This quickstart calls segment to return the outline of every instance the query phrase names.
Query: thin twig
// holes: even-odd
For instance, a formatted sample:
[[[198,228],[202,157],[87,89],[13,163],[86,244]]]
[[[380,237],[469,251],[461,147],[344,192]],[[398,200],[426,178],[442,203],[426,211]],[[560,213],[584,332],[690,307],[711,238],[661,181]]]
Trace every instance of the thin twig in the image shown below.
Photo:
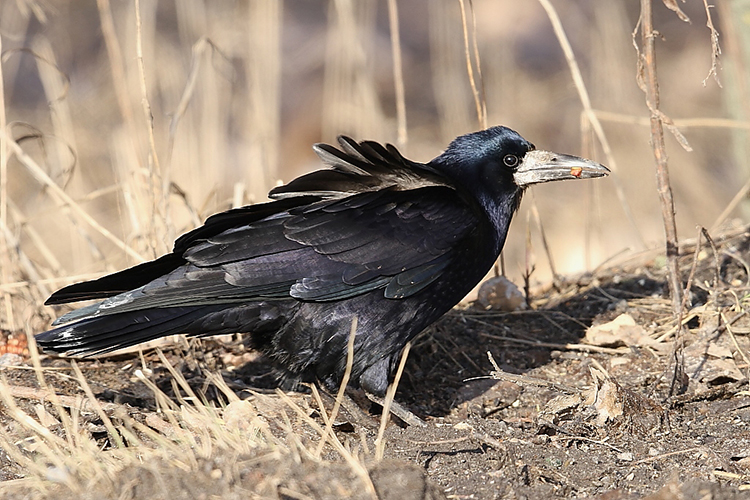
[[[3,132],[0,136],[0,227],[7,227],[8,221],[7,213],[8,203],[7,189],[8,181],[8,173],[7,169],[8,157],[8,150],[6,137]],[[4,326],[10,330],[15,330],[15,324],[12,303],[10,293],[3,291],[2,293],[6,322]],[[6,129],[6,112],[5,108],[2,64],[0,61],[0,131],[4,132]],[[0,273],[3,283],[7,283],[11,278],[10,271],[11,267],[9,251],[2,251],[2,270]],[[0,236],[0,247],[7,249],[7,242],[3,232]],[[2,36],[0,36],[0,54],[2,54]]]
[[[343,446],[339,439],[333,433],[332,438],[332,443],[340,454],[362,481],[368,493],[374,500],[378,499],[377,493],[366,469],[347,448]],[[324,429],[314,420],[288,396],[279,389],[276,389],[276,393],[282,401],[295,411],[310,427],[321,435],[324,433]]]
[[[562,350],[571,350],[587,352],[596,352],[610,354],[622,354],[627,349],[616,349],[584,344],[574,344],[570,343],[562,344],[522,339],[500,335],[496,335],[480,332],[479,335],[489,339],[498,340],[538,347]],[[495,325],[466,315],[466,319],[491,328],[500,329]]]
[[[97,7],[99,12],[101,29],[110,64],[110,68],[112,73],[113,85],[119,109],[129,131],[133,138],[138,137],[135,133],[135,128],[131,109],[128,101],[127,80],[124,69],[124,61],[121,48],[116,35],[116,30],[109,0],[97,0]]]
[[[138,262],[144,262],[145,260],[141,255],[92,218],[87,212],[56,184],[42,168],[28,155],[24,151],[18,143],[4,130],[0,129],[0,133],[4,138],[11,151],[16,157],[29,171],[38,181],[46,186],[51,194],[59,200],[58,203],[62,206],[67,206],[83,220],[91,226],[103,236]]]
[[[578,440],[607,447],[619,453],[623,453],[624,451],[602,440],[597,440],[589,438],[583,436],[571,435],[563,435],[565,436],[560,436],[556,439]]]
[[[466,6],[464,0],[459,0],[459,4],[461,13],[465,54],[468,75],[474,99],[479,124],[482,129],[487,128],[486,104],[482,98],[474,75],[474,71],[472,63],[471,51],[469,42],[468,25],[466,15]],[[474,41],[475,55],[478,63],[478,51],[476,51],[476,41]],[[473,4],[469,1],[473,15]],[[478,66],[477,72],[481,74]],[[474,21],[474,28],[476,28],[476,24]]]
[[[714,270],[715,272],[713,288],[716,289],[719,287],[721,278],[720,261],[717,247],[715,243],[709,233],[705,228],[701,228],[702,234],[711,247],[714,258]]]
[[[42,256],[46,262],[46,265],[54,275],[63,275],[64,269],[51,249],[49,245],[57,242],[47,242],[28,221],[16,204],[12,200],[8,199],[8,204],[9,212],[15,223],[15,227],[20,227],[28,236],[32,244],[32,248],[36,248]]]
[[[713,223],[711,226],[712,231],[718,228],[727,218],[743,200],[745,200],[750,190],[750,176],[745,183],[738,191],[722,212]]]
[[[5,244],[6,252],[14,251],[20,268],[25,272],[31,282],[35,284],[41,295],[45,297],[49,295],[49,291],[44,285],[38,284],[41,279],[36,267],[32,261],[22,249],[20,241],[4,223],[0,219],[0,242],[5,240]],[[6,297],[10,297],[6,290]],[[10,327],[13,325],[7,325]]]
[[[746,365],[750,365],[750,360],[740,346],[731,327],[727,321],[726,315],[722,312],[720,314],[723,321],[726,326],[726,330],[730,337],[737,351],[740,355],[744,361]],[[750,377],[747,377],[747,381],[750,385]]]
[[[690,271],[681,302],[681,305],[675,323],[674,330],[676,333],[676,339],[673,350],[673,355],[676,364],[680,368],[676,368],[674,374],[672,381],[672,387],[676,382],[678,373],[684,373],[684,324],[683,322],[684,314],[687,309],[691,289],[696,269],[701,247],[701,235],[705,229],[700,227],[696,243]],[[683,376],[681,380],[683,384],[685,379]]]
[[[325,431],[321,437],[320,441],[314,454],[315,458],[319,457],[328,438],[332,431],[332,428],[344,397],[345,393],[351,374],[353,364],[354,350],[354,345],[358,321],[358,316],[353,316],[348,338],[346,366],[330,416],[326,418],[326,424]],[[321,406],[321,413],[325,414],[325,408]]]
[[[0,292],[8,292],[17,289],[21,289],[36,285],[52,285],[57,288],[61,284],[67,284],[75,282],[89,280],[101,277],[103,273],[86,273],[77,275],[39,279],[38,282],[33,282],[26,280],[22,281],[18,281],[0,284]]]
[[[549,0],[538,0],[545,10],[551,23],[556,36],[565,56],[575,86],[585,113],[602,147],[608,166],[612,172],[612,178],[617,196],[625,214],[638,238],[641,248],[646,248],[645,240],[637,224],[627,199],[619,177],[617,164],[607,137],[600,122],[593,109],[589,95],[571,45],[565,32],[558,14]]]
[[[719,43],[719,33],[714,27],[710,10],[711,5],[709,5],[707,0],[703,0],[707,20],[706,25],[710,29],[711,48],[712,46],[711,59],[711,66],[707,76],[703,81],[703,85],[706,86],[706,82],[709,78],[713,77],[719,87],[722,87],[721,83],[718,77],[717,69],[720,65],[719,61],[719,57],[721,53],[721,49]]]
[[[149,160],[148,164],[149,176],[149,194],[152,204],[152,232],[155,228],[153,224],[159,214],[169,227],[169,211],[168,207],[169,199],[161,190],[161,197],[157,200],[155,187],[160,185],[161,170],[157,153],[154,132],[153,115],[149,101],[143,56],[142,35],[142,23],[140,9],[140,0],[134,0],[136,28],[136,57],[139,74],[139,80],[141,95],[141,100],[144,117],[147,126],[149,145]]]
[[[699,451],[703,448],[699,447],[690,448],[676,451],[642,459],[632,463],[631,466],[639,465],[641,464],[648,463],[666,458],[671,456]]]
[[[487,351],[488,358],[495,369],[490,373],[490,377],[495,380],[508,381],[520,385],[531,385],[539,387],[544,387],[551,388],[563,393],[572,394],[578,393],[578,390],[572,387],[541,379],[527,376],[508,373],[499,368],[490,351]]]
[[[172,181],[173,159],[174,147],[178,126],[186,112],[194,94],[202,66],[202,62],[206,53],[210,49],[209,56],[218,55],[225,63],[230,64],[230,59],[208,38],[204,36],[193,44],[191,51],[191,64],[189,73],[178,104],[171,116],[169,128],[166,156],[161,174],[162,180],[162,196],[165,200],[173,193],[178,195],[183,201],[193,220],[193,224],[200,225],[200,220],[195,209],[188,201],[188,195]],[[242,204],[242,196],[238,196],[236,203],[232,203],[234,209]],[[173,231],[173,227],[167,227],[168,231]],[[239,183],[234,186],[244,186]]]
[[[594,352],[606,354],[624,354],[628,349],[617,349],[585,344],[578,344],[570,343],[562,344],[527,340],[504,336],[494,335],[480,332],[479,336],[494,340],[498,340],[526,345],[536,347],[560,350],[568,350],[586,352]]]
[[[665,232],[667,265],[669,286],[674,316],[679,317],[682,304],[682,292],[678,258],[679,250],[676,226],[674,204],[669,178],[667,156],[664,139],[664,116],[659,109],[659,89],[656,65],[655,39],[657,35],[654,31],[651,0],[641,0],[641,12],[640,21],[642,50],[639,54],[639,79],[642,75],[646,94],[646,103],[651,115],[651,139],[656,165],[657,183]]]
[[[79,383],[98,416],[102,421],[110,436],[114,444],[118,448],[124,448],[124,443],[121,436],[115,428],[112,422],[93,393],[83,374],[75,361],[76,360],[71,360],[71,364],[76,374]]]
[[[385,447],[384,434],[390,415],[391,404],[395,396],[396,391],[408,357],[411,346],[411,342],[407,342],[402,352],[400,361],[393,382],[388,388],[383,406],[379,430],[378,435],[375,441],[376,451],[376,460],[380,461],[383,457]]]
[[[531,212],[534,218],[540,232],[540,235],[552,276],[554,285],[557,286],[560,280],[560,278],[556,270],[553,259],[552,253],[549,246],[539,212],[533,190],[531,196],[532,200],[531,207]]]
[[[472,22],[472,49],[479,83],[479,87],[481,107],[481,125],[484,130],[488,127],[487,114],[487,108],[485,90],[478,44],[476,14],[476,12],[473,6],[473,1],[469,0],[469,5],[471,10]]]
[[[692,118],[683,118],[673,119],[672,123],[677,127],[681,129],[698,128],[726,128],[731,129],[746,130],[750,129],[750,121],[723,118],[705,117],[696,117]],[[636,125],[644,127],[650,127],[650,121],[649,117],[595,109],[593,111],[600,120],[609,122]]]
[[[397,127],[398,133],[397,143],[399,147],[404,148],[408,139],[405,100],[404,78],[403,74],[400,37],[399,28],[399,20],[397,0],[388,0],[388,7],[393,63],[394,86],[395,90],[396,104]]]
[[[531,239],[530,212],[527,212],[526,229],[525,256],[525,267],[523,272],[524,290],[524,296],[527,304],[531,303],[530,283],[530,279],[535,269],[532,241]],[[495,266],[495,275],[497,278],[497,263]]]

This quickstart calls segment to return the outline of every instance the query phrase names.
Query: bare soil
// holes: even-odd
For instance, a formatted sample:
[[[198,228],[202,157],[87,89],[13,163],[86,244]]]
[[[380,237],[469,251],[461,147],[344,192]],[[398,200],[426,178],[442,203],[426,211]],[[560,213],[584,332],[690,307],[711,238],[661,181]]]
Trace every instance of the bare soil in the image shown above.
[[[750,233],[745,229],[717,238],[715,251],[703,243],[696,262],[683,336],[675,335],[670,303],[666,296],[663,257],[653,253],[586,275],[559,281],[532,297],[529,310],[508,313],[471,307],[457,308],[415,340],[395,399],[425,421],[426,427],[406,426],[394,417],[385,432],[385,461],[374,462],[380,407],[364,406],[364,412],[341,410],[333,426],[337,437],[365,466],[378,498],[453,498],[460,499],[537,498],[665,499],[750,498],[750,393],[747,376],[750,347],[750,270]],[[273,380],[264,359],[245,349],[241,339],[192,341],[163,349],[165,357],[206,401],[219,407],[227,401],[205,375],[217,372],[241,399],[249,400],[287,451],[272,447],[241,454],[216,452],[187,469],[166,460],[126,466],[81,494],[85,498],[372,498],[355,471],[330,444],[319,459],[311,455],[321,437],[309,422],[325,425],[314,395],[300,392],[287,394],[304,414],[291,410],[288,402],[273,390]],[[169,425],[153,425],[159,406],[153,391],[136,376],[139,369],[176,402],[184,395],[155,351],[76,361],[95,395],[117,425],[117,408],[162,434]],[[0,492],[3,498],[67,498],[70,494],[63,482],[41,477],[33,484],[22,479],[38,475],[0,449]],[[41,422],[40,405],[52,416],[56,410],[43,396],[34,370],[12,365],[1,371],[18,407]],[[593,325],[604,325],[624,314],[629,315],[651,341],[623,339],[592,344],[585,332]],[[84,396],[68,359],[41,357],[47,382],[58,395]],[[113,440],[98,412],[80,410],[81,426],[106,454]],[[33,458],[34,449],[22,447],[22,427],[12,413],[0,410],[0,423],[6,436],[19,436],[14,445]],[[688,280],[695,247],[688,246],[682,258],[683,280]],[[488,351],[503,373],[493,376]],[[323,395],[329,412],[333,400]],[[46,427],[61,434],[53,422]]]

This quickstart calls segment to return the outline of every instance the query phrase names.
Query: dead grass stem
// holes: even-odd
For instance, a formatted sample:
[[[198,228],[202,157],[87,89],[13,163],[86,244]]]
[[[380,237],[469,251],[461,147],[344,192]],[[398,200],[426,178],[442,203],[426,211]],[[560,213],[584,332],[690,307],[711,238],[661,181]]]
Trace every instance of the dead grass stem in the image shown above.
[[[399,28],[400,29],[397,0],[388,0],[389,25],[390,29],[393,64],[394,86],[396,98],[397,134],[397,143],[399,147],[404,148],[408,142],[404,79],[402,61],[402,54]]]
[[[645,240],[636,221],[619,177],[619,169],[609,141],[597,116],[593,111],[590,98],[574,53],[556,10],[549,0],[538,0],[545,10],[551,23],[559,44],[562,49],[581,103],[583,107],[583,111],[595,132],[604,153],[607,164],[611,171],[617,197],[624,212],[632,227],[634,233],[638,238],[641,248],[646,248]]]
[[[326,415],[326,411],[324,406],[320,405],[321,415],[323,415],[325,423],[325,430],[314,453],[315,457],[319,457],[326,442],[329,436],[332,432],[332,428],[343,400],[348,383],[350,379],[354,355],[354,347],[358,320],[357,316],[353,316],[347,343],[347,355],[345,369],[330,416]]]
[[[138,262],[142,262],[146,260],[137,252],[118,238],[110,231],[103,226],[90,216],[86,210],[57,185],[41,167],[28,155],[24,151],[18,143],[8,134],[6,130],[0,130],[0,133],[4,138],[11,151],[15,156],[39,182],[47,187],[49,192],[56,201],[60,207],[68,207],[82,220],[88,224],[103,236]]]
[[[668,281],[675,319],[681,315],[682,295],[681,281],[678,263],[679,252],[674,203],[669,175],[663,129],[665,121],[672,123],[660,110],[659,84],[657,76],[655,39],[657,35],[654,31],[651,0],[641,0],[641,12],[639,23],[641,34],[641,49],[638,53],[638,72],[637,76],[646,95],[646,103],[651,115],[651,142],[656,163],[657,183],[664,226],[666,243],[666,252],[668,271]]]
[[[8,227],[8,148],[5,134],[0,134],[0,224],[4,228]],[[3,67],[2,60],[0,57],[0,131],[5,131],[7,127],[7,120],[6,115]],[[2,293],[3,307],[5,311],[7,328],[15,328],[15,323],[11,298],[10,293],[4,290]],[[5,250],[0,256],[1,267],[0,274],[4,284],[11,280],[10,272],[11,268],[10,254]],[[8,241],[6,241],[5,230],[0,233],[0,246],[7,248]],[[0,54],[2,54],[2,37],[0,37]]]
[[[483,84],[481,74],[481,67],[478,48],[476,40],[476,19],[472,0],[468,0],[472,18],[472,26],[471,41],[470,43],[465,0],[459,0],[463,33],[465,57],[468,76],[474,99],[479,126],[482,130],[487,128],[487,112],[486,101],[484,97]],[[477,76],[475,77],[474,70],[475,65],[476,67]]]
[[[390,417],[390,411],[400,379],[402,375],[411,346],[411,342],[408,342],[402,351],[398,367],[393,381],[389,386],[387,390],[382,412],[378,435],[375,442],[376,450],[375,456],[376,460],[382,460],[384,455],[385,447],[384,433]]]

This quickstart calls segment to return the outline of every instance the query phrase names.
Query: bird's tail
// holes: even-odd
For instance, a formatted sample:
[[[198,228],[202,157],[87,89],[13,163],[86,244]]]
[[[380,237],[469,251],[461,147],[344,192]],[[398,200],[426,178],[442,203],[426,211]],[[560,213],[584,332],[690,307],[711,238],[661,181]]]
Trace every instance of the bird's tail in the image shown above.
[[[174,334],[203,335],[217,335],[231,333],[244,333],[255,329],[264,330],[280,318],[269,313],[268,309],[250,305],[225,304],[221,305],[212,305],[156,308],[118,313],[86,318],[51,329],[36,336],[37,344],[45,350],[73,355],[92,355],[105,353]]]

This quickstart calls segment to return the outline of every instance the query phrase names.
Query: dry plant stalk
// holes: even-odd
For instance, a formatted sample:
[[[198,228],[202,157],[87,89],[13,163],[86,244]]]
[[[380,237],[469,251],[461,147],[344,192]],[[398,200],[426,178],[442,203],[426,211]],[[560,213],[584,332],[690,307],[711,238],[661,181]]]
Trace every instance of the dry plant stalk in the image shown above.
[[[369,495],[376,500],[378,499],[377,493],[367,470],[361,462],[353,454],[348,448],[344,446],[334,432],[330,437],[330,441],[334,447],[363,483]],[[324,428],[322,427],[314,420],[298,405],[288,396],[279,389],[276,389],[276,393],[282,401],[286,404],[309,426],[316,432],[322,436],[325,432]]]
[[[342,402],[345,396],[345,392],[350,378],[353,365],[354,345],[358,321],[358,316],[354,316],[352,321],[348,338],[347,349],[347,355],[345,371],[341,381],[334,405],[331,412],[330,417],[327,417],[325,408],[321,405],[321,413],[326,423],[325,431],[321,438],[315,453],[316,458],[320,457],[323,448],[330,434]]]
[[[710,128],[722,128],[744,130],[750,130],[750,122],[728,118],[702,117],[687,118],[674,119],[670,122],[677,128],[682,129],[701,127]],[[650,118],[646,117],[596,109],[591,109],[597,118],[602,121],[606,121],[615,123],[628,124],[646,127],[650,127]]]
[[[684,393],[687,388],[689,381],[685,372],[684,341],[683,330],[688,321],[684,321],[684,314],[687,309],[688,302],[701,248],[701,235],[709,236],[705,229],[701,228],[698,233],[697,241],[686,285],[681,299],[681,303],[673,331],[675,335],[675,341],[672,355],[675,363],[675,367],[670,385],[670,394],[674,394],[675,392]],[[666,334],[659,337],[661,339],[667,338]],[[679,384],[679,391],[676,390]]]
[[[7,227],[8,216],[7,218],[8,199],[7,194],[8,176],[7,172],[8,152],[5,135],[0,133],[0,227]],[[0,277],[4,283],[8,283],[11,277],[10,272],[11,267],[8,247],[4,233],[0,232],[0,245],[6,249],[2,254]],[[9,291],[2,291],[3,305],[5,311],[6,323],[5,327],[11,330],[15,328],[11,295]],[[6,130],[6,116],[4,98],[4,90],[2,64],[0,60],[0,131]],[[2,53],[2,37],[0,37],[0,53]]]
[[[469,6],[471,10],[472,18],[472,47],[470,50],[468,28],[466,14],[466,8],[464,0],[459,0],[461,14],[465,54],[468,75],[475,103],[479,126],[483,129],[488,128],[486,102],[482,77],[476,33],[476,18],[472,1],[469,0]],[[475,79],[473,65],[476,65],[477,75],[477,79]],[[472,54],[473,56],[474,64],[472,64]]]
[[[378,435],[375,441],[376,449],[375,459],[379,461],[383,459],[385,448],[384,434],[390,415],[391,405],[394,399],[397,388],[406,363],[411,346],[411,342],[407,342],[402,352],[393,383],[388,387],[383,407]]]
[[[583,80],[582,74],[571,45],[563,27],[559,16],[556,10],[549,0],[538,0],[545,10],[551,23],[559,44],[564,54],[583,109],[583,113],[590,124],[598,139],[606,159],[607,165],[612,172],[611,178],[615,187],[615,191],[624,213],[631,225],[641,247],[646,248],[645,240],[637,224],[633,213],[627,200],[622,183],[620,179],[617,164],[608,139],[598,118],[592,107],[590,96]]]
[[[38,182],[46,186],[50,194],[60,207],[68,207],[77,216],[139,263],[146,261],[140,254],[99,223],[51,179],[47,173],[28,155],[24,151],[21,147],[12,137],[7,131],[0,129],[0,135],[2,135],[6,144],[9,148],[11,153],[26,167],[31,175],[35,177]]]
[[[655,39],[658,33],[654,32],[651,0],[641,0],[641,12],[640,21],[642,50],[639,54],[638,73],[639,82],[642,79],[646,94],[648,107],[651,115],[651,141],[656,163],[657,185],[660,200],[666,239],[666,251],[669,287],[674,317],[679,318],[682,307],[682,293],[681,280],[678,261],[679,251],[675,217],[674,203],[669,178],[667,157],[664,140],[663,115],[659,109],[659,89],[656,66]]]
[[[398,134],[397,139],[397,143],[400,148],[404,148],[408,140],[406,113],[404,80],[402,64],[400,35],[399,30],[399,22],[397,0],[388,0],[389,23],[390,27],[393,63],[394,81],[396,100],[397,124]]]
[[[721,83],[718,77],[717,70],[719,66],[719,57],[721,53],[721,49],[719,43],[719,33],[714,27],[711,15],[710,8],[714,6],[708,4],[708,0],[703,0],[707,20],[706,25],[710,32],[711,45],[712,49],[711,56],[711,66],[707,76],[703,81],[703,85],[706,86],[706,81],[712,77],[721,88]]]
[[[548,243],[543,225],[541,219],[535,197],[532,190],[531,197],[532,202],[531,205],[531,212],[537,225],[544,250],[547,257],[548,263],[552,276],[554,286],[558,285],[560,281],[560,275],[557,273],[553,258],[552,252]]]

